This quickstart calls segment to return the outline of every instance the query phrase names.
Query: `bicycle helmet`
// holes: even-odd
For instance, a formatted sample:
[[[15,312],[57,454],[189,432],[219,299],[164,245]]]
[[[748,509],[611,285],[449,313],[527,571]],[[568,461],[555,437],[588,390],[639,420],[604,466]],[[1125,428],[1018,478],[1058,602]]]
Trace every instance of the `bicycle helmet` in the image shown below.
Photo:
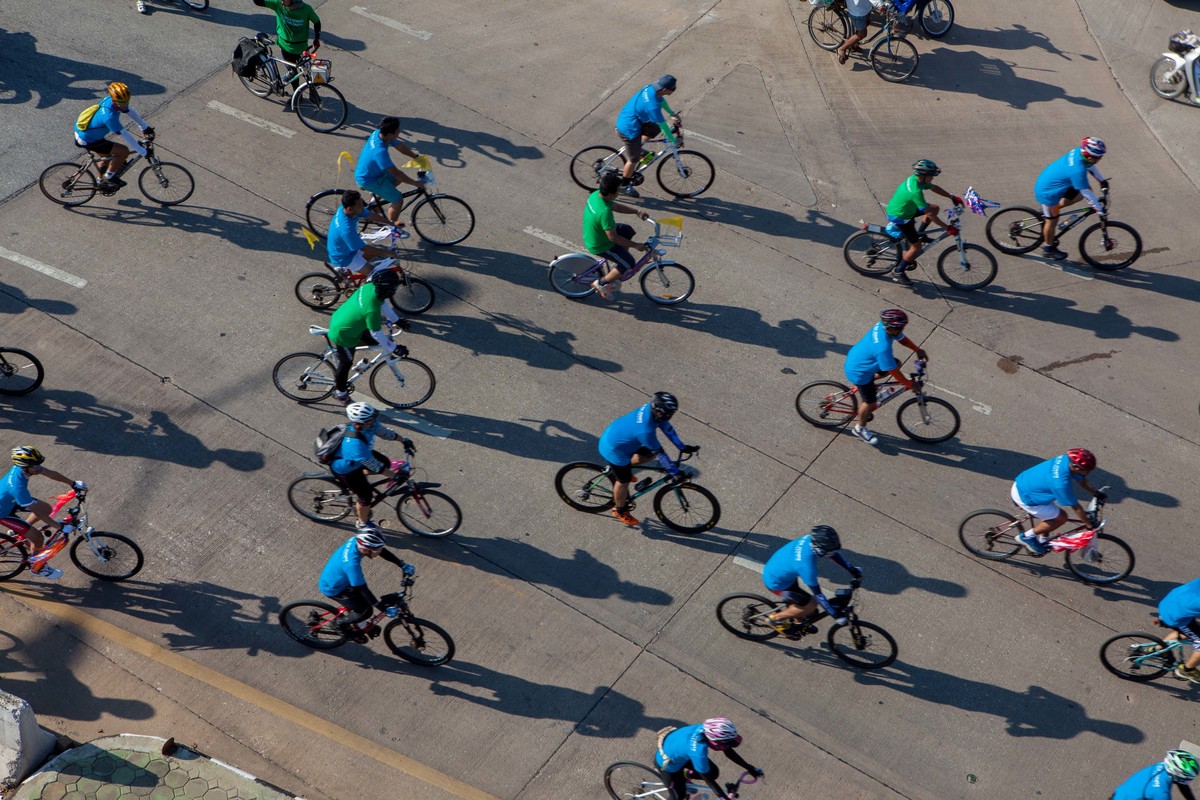
[[[671,393],[659,391],[655,393],[651,402],[652,412],[656,419],[668,419],[675,414],[679,406],[677,398]]]
[[[1092,158],[1098,159],[1104,156],[1106,152],[1106,144],[1101,140],[1094,137],[1086,137],[1081,141],[1080,148],[1083,154]]]
[[[677,83],[675,76],[668,74],[664,74],[655,82],[654,87],[657,90],[670,90],[672,91],[676,89]]]
[[[906,313],[898,309],[888,309],[881,312],[880,318],[886,328],[903,329],[908,323],[908,317]]]
[[[347,418],[352,422],[361,424],[370,423],[378,416],[379,411],[367,403],[361,402],[357,402],[349,405],[346,409]]]
[[[1091,451],[1081,448],[1072,448],[1067,453],[1070,463],[1073,465],[1089,471],[1095,468],[1097,463],[1097,459]]]
[[[377,550],[381,549],[385,546],[385,542],[378,533],[372,531],[364,530],[355,535],[356,543],[360,546],[370,550]]]
[[[1185,750],[1176,749],[1168,752],[1163,762],[1166,770],[1173,780],[1180,783],[1188,783],[1195,779],[1200,772],[1200,763],[1192,753]]]
[[[400,283],[400,279],[397,273],[390,269],[382,269],[375,272],[370,279],[376,288],[377,295],[384,297],[389,297],[393,295]]]
[[[46,459],[41,452],[34,447],[30,446],[19,446],[11,451],[13,462],[15,466],[26,467],[41,465]]]
[[[707,719],[703,724],[703,731],[706,738],[711,742],[726,742],[740,738],[734,725],[729,719],[722,717]]]
[[[936,163],[929,159],[921,159],[913,164],[913,169],[916,174],[924,176],[935,176],[939,175],[941,171],[936,164]]]
[[[827,555],[841,549],[841,544],[839,535],[835,529],[827,525],[816,525],[810,530],[811,541],[814,547],[820,551],[822,555]]]
[[[115,103],[123,105],[129,103],[131,97],[131,93],[127,85],[121,82],[111,82],[107,88],[108,94]]]

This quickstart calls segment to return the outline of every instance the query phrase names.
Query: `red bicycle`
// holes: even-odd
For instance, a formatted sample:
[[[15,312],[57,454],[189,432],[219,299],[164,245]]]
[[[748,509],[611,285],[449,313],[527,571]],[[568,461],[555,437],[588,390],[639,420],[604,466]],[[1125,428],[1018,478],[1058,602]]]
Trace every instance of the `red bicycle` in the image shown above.
[[[408,236],[400,228],[380,228],[362,236],[363,240],[370,244],[391,250],[395,257],[381,261],[377,268],[388,268],[397,273],[401,281],[392,299],[392,303],[398,311],[412,315],[423,313],[434,305],[435,295],[432,285],[400,266],[399,261],[403,254],[398,243]],[[366,276],[355,273],[346,274],[338,270],[327,261],[323,265],[328,272],[314,272],[303,275],[296,283],[294,291],[300,302],[310,308],[321,311],[330,310],[342,299],[349,296],[361,286]]]
[[[139,546],[128,537],[114,533],[96,531],[89,523],[84,504],[86,492],[77,492],[73,489],[57,498],[51,512],[52,518],[73,501],[62,520],[65,532],[57,532],[47,538],[44,548],[34,554],[32,542],[26,537],[31,527],[26,522],[14,517],[0,517],[0,525],[9,532],[0,532],[0,581],[10,580],[27,568],[39,569],[70,544],[70,559],[80,570],[92,577],[108,581],[122,581],[136,575],[144,565],[144,556]]]

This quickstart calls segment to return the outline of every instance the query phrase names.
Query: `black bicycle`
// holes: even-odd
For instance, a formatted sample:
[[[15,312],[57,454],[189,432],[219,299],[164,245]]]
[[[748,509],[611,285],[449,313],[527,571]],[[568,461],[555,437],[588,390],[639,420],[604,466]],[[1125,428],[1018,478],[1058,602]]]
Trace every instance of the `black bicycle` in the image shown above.
[[[431,193],[428,188],[434,184],[431,170],[418,171],[422,186],[402,192],[403,211],[412,208],[411,223],[419,236],[431,244],[438,246],[450,246],[464,241],[474,230],[475,217],[470,206],[462,198],[442,193]],[[309,228],[322,239],[326,238],[331,220],[340,207],[346,189],[326,189],[311,196],[306,204],[306,218]],[[388,202],[373,193],[366,205],[368,210],[383,215]],[[365,231],[374,224],[363,220],[360,228]]]
[[[259,48],[259,56],[254,60],[248,73],[238,76],[246,89],[256,96],[265,98],[275,94],[288,98],[287,103],[305,126],[317,132],[328,133],[335,131],[344,124],[348,115],[348,103],[340,91],[332,86],[331,61],[315,57],[316,48],[303,52],[294,66],[272,54],[271,46],[274,42],[268,34],[258,33],[253,40]]]
[[[850,22],[844,0],[826,0],[814,7],[808,18],[808,27],[812,40],[824,50],[835,51],[850,34]],[[954,22],[954,8],[950,0],[918,0],[909,10],[918,23],[918,27],[927,38],[938,39],[946,36]],[[884,22],[876,12],[871,21],[877,24]]]
[[[40,386],[44,378],[43,364],[31,353],[20,348],[0,347],[0,395],[13,396],[28,394]]]
[[[66,207],[75,207],[87,203],[98,193],[106,197],[116,194],[124,184],[102,185],[99,177],[106,171],[109,158],[86,150],[80,161],[56,163],[45,169],[39,179],[39,189],[50,201]],[[191,173],[179,163],[165,162],[157,157],[152,140],[144,139],[139,142],[145,149],[147,165],[138,176],[138,187],[148,199],[165,207],[177,205],[186,201],[194,193],[195,184]],[[135,153],[115,174],[118,179],[143,157]]]

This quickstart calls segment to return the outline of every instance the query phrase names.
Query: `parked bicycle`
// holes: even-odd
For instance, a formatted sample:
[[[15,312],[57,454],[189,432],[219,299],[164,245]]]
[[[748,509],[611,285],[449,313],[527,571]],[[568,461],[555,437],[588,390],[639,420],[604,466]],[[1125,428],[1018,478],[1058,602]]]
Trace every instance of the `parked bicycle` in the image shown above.
[[[1107,521],[1099,513],[1105,502],[1095,496],[1085,508],[1088,518],[1088,524],[1080,524],[1048,542],[1050,552],[1063,553],[1066,567],[1083,582],[1091,584],[1111,584],[1124,579],[1131,573],[1135,562],[1133,551],[1122,539],[1103,532]],[[1005,560],[1019,553],[1035,558],[1043,557],[1029,552],[1016,538],[1031,529],[1035,523],[1028,512],[1021,511],[1020,517],[998,509],[980,509],[968,514],[959,524],[958,535],[964,547],[975,556],[991,560]]]
[[[274,42],[267,33],[257,33],[253,39],[261,49],[259,56],[248,68],[250,75],[238,74],[240,81],[253,94],[261,98],[277,95],[288,98],[287,103],[305,126],[317,132],[327,133],[335,131],[344,124],[348,114],[348,105],[342,93],[332,85],[331,62],[326,59],[315,59],[316,47],[305,51],[294,66],[274,56],[271,47]]]
[[[604,773],[604,785],[612,800],[673,800],[673,795],[661,772],[655,768],[636,762],[622,761],[611,764]],[[716,800],[716,796],[694,771],[687,767],[686,800]],[[759,779],[744,771],[737,780],[724,783],[725,793],[731,798],[738,798],[741,787],[756,783]]]
[[[662,189],[676,198],[696,197],[708,190],[715,179],[715,169],[710,159],[698,151],[683,148],[683,134],[681,126],[677,124],[671,129],[677,140],[677,145],[668,144],[657,152],[646,147],[630,182],[636,187],[644,182],[646,173],[657,163],[656,178]],[[581,149],[570,159],[569,170],[573,181],[588,192],[598,190],[600,178],[608,172],[620,173],[623,169],[625,146],[618,150],[602,144]],[[644,144],[661,144],[664,140],[655,138]]]
[[[68,207],[76,207],[87,203],[98,193],[107,197],[120,191],[120,186],[104,189],[98,176],[104,175],[109,159],[90,151],[85,151],[78,161],[56,163],[45,169],[39,179],[39,189],[52,202]],[[194,193],[195,184],[191,173],[181,164],[159,160],[152,139],[143,139],[138,143],[145,148],[147,165],[140,174],[137,182],[140,190],[146,198],[165,207],[177,205],[186,201]],[[143,157],[135,152],[115,174],[118,178],[127,173]]]
[[[390,269],[400,277],[400,283],[391,299],[394,306],[398,311],[412,315],[423,313],[434,305],[435,295],[433,286],[401,266],[399,262],[404,255],[399,246],[401,239],[397,229],[388,227],[363,235],[364,241],[368,244],[389,249],[393,254],[393,258],[381,260],[376,268]],[[357,273],[344,274],[326,261],[322,263],[327,272],[311,272],[299,278],[293,291],[301,303],[316,310],[328,310],[337,305],[339,301],[350,296],[362,285],[367,276]]]
[[[432,371],[426,364],[407,355],[389,355],[380,349],[371,359],[363,358],[352,368],[349,377],[349,391],[353,392],[355,383],[374,366],[369,377],[369,386],[375,397],[385,404],[394,408],[405,409],[418,406],[427,401],[436,388],[436,380]],[[302,403],[314,403],[329,397],[335,389],[336,349],[327,339],[328,328],[314,325],[309,328],[310,335],[326,337],[327,348],[323,353],[301,352],[289,354],[278,361],[273,369],[272,376],[276,388],[287,397]]]
[[[1106,186],[1101,190],[1100,203],[1105,213],[1100,216],[1100,221],[1084,230],[1079,241],[1079,252],[1084,261],[1096,269],[1111,271],[1130,266],[1141,256],[1143,247],[1140,235],[1131,225],[1107,218],[1111,208],[1110,189]],[[1043,225],[1045,218],[1040,211],[1024,206],[1009,206],[999,210],[990,218],[986,228],[987,239],[1000,251],[1012,255],[1027,254],[1043,243]],[[1054,241],[1056,245],[1065,234],[1098,212],[1089,205],[1061,212]]]
[[[947,401],[928,395],[926,362],[919,359],[914,362],[915,370],[910,376],[914,386],[914,395],[898,408],[896,418],[901,431],[910,438],[924,443],[938,443],[948,440],[958,432],[961,422],[959,414],[954,406]],[[853,421],[858,413],[859,399],[856,387],[849,387],[837,381],[822,380],[808,383],[798,393],[795,402],[797,412],[809,423],[821,428],[837,428]],[[879,383],[879,389],[875,406],[877,410],[907,390],[897,381],[889,379]]]
[[[640,274],[640,284],[643,294],[654,303],[661,305],[674,305],[684,301],[694,292],[695,280],[691,271],[680,263],[662,257],[667,253],[660,246],[679,247],[682,241],[682,218],[677,217],[652,222],[655,232],[646,239],[649,249],[632,267],[621,275],[619,280],[623,283]],[[548,277],[553,288],[561,294],[572,299],[581,299],[596,293],[592,284],[611,270],[610,262],[604,257],[581,253],[570,253],[556,258],[549,264]],[[665,234],[660,230],[663,225],[677,228],[677,233]]]
[[[821,48],[831,52],[837,49],[850,33],[850,23],[844,0],[810,0],[815,6],[808,17],[808,28],[813,41]],[[920,30],[927,38],[934,39],[943,38],[954,24],[954,8],[950,0],[918,0],[909,10],[917,22]],[[877,13],[872,15],[872,22],[880,25],[884,22]]]
[[[699,475],[699,469],[682,463],[691,458],[692,454],[681,452],[673,464],[686,476],[682,483],[669,483],[669,474],[653,462],[635,465],[635,472],[651,471],[657,475],[643,476],[630,490],[630,501],[627,507],[632,510],[636,498],[654,492],[653,507],[656,515],[668,527],[681,533],[696,534],[709,530],[719,521],[721,511],[719,502],[712,492],[694,482]],[[555,476],[555,485],[560,498],[568,505],[577,510],[590,513],[599,513],[613,508],[613,477],[609,467],[589,462],[577,461],[563,466]]]
[[[411,663],[423,666],[440,666],[450,661],[455,653],[455,644],[450,635],[438,625],[413,615],[409,605],[415,578],[410,576],[403,581],[401,591],[382,595],[379,599],[386,609],[372,616],[367,627],[360,629],[358,633],[373,638],[379,635],[384,619],[391,619],[382,629],[383,639],[393,653]],[[321,600],[304,600],[285,605],[279,613],[279,621],[286,634],[294,640],[308,647],[320,650],[331,650],[346,644],[354,633],[338,621],[350,611]]]
[[[0,517],[0,526],[9,532],[0,532],[0,581],[10,580],[27,568],[41,568],[69,545],[70,560],[87,575],[105,581],[123,581],[137,574],[144,564],[144,555],[140,548],[131,538],[115,533],[97,531],[90,525],[84,505],[87,493],[73,490],[58,496],[50,512],[54,518],[66,507],[66,513],[60,521],[68,527],[68,533],[56,532],[45,539],[44,550],[35,555],[32,544],[27,537],[30,525],[15,517]]]
[[[1177,666],[1185,663],[1191,652],[1192,642],[1186,638],[1168,641],[1152,633],[1140,632],[1123,632],[1109,637],[1101,646],[1099,653],[1101,663],[1111,673],[1122,679],[1137,682],[1149,682],[1175,670]],[[1155,618],[1154,626],[1167,627],[1159,619]]]
[[[953,238],[953,245],[945,248],[937,258],[937,272],[949,286],[965,291],[970,291],[985,287],[995,279],[998,268],[996,257],[981,245],[965,242],[961,230],[962,208],[955,206],[945,212],[946,222],[958,231],[952,235],[944,228],[935,240],[924,237],[930,249],[947,238]],[[850,235],[842,247],[846,263],[858,273],[869,276],[886,276],[899,265],[903,253],[910,245],[895,225],[882,226],[859,221],[862,229]]]
[[[31,353],[22,349],[9,347],[0,347],[0,395],[9,396],[17,396],[30,393],[40,386],[44,378],[44,370],[40,361]]]
[[[371,507],[394,500],[399,522],[411,532],[421,536],[439,538],[453,534],[461,526],[462,514],[456,502],[446,494],[434,490],[442,484],[415,480],[415,446],[408,442],[405,447],[407,460],[390,459],[390,467],[396,478],[381,478],[371,483],[372,493]],[[306,472],[288,486],[288,501],[296,511],[308,519],[324,523],[333,523],[344,519],[354,511],[356,499],[330,471]]]
[[[900,12],[893,4],[889,3],[882,17],[873,16],[871,20],[880,26],[849,52],[860,55],[867,48],[865,58],[879,77],[888,82],[903,82],[914,74],[919,62],[919,55],[915,47],[906,38],[915,22]],[[811,11],[808,20],[809,33],[814,42],[824,50],[834,51],[848,38],[850,31],[850,20],[844,0],[821,1]],[[948,4],[947,0],[932,0],[939,4]],[[921,15],[922,26],[927,15]]]
[[[880,626],[860,620],[858,612],[860,581],[854,580],[849,588],[839,589],[829,602],[839,616],[847,618],[846,624],[835,624],[827,631],[826,640],[831,653],[853,668],[865,670],[885,668],[894,662],[898,654],[897,644],[893,637]],[[782,635],[794,642],[817,633],[816,623],[830,616],[820,608],[812,614],[795,622],[781,635],[767,615],[786,609],[787,602],[749,593],[734,593],[721,598],[716,607],[716,615],[722,627],[739,638],[755,641],[766,641]]]

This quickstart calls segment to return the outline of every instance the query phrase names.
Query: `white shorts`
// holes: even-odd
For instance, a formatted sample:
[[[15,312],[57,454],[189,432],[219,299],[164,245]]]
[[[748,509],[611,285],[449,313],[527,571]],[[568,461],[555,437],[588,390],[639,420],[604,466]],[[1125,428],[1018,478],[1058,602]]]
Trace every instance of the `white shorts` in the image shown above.
[[[1042,505],[1026,505],[1020,498],[1015,481],[1014,481],[1010,494],[1012,499],[1015,504],[1027,512],[1036,519],[1041,520],[1052,520],[1059,516],[1062,511],[1057,505],[1053,503]]]

